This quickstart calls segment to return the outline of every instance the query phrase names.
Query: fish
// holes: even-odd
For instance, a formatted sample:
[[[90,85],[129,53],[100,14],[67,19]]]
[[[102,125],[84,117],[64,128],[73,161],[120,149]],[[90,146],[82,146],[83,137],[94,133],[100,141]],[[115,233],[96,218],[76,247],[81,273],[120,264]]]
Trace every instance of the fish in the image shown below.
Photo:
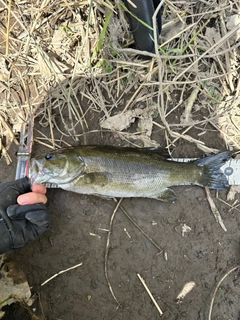
[[[220,169],[231,157],[231,153],[227,151],[188,162],[181,162],[171,161],[157,149],[149,148],[137,148],[90,145],[86,146],[71,147],[55,150],[44,155],[40,155],[31,159],[29,176],[31,184],[39,183],[56,185],[62,189],[82,194],[93,195],[109,198],[121,198],[138,197],[151,198],[163,201],[175,201],[177,197],[174,191],[168,187],[174,186],[189,185],[207,186],[212,189],[223,190],[230,188],[227,179]]]

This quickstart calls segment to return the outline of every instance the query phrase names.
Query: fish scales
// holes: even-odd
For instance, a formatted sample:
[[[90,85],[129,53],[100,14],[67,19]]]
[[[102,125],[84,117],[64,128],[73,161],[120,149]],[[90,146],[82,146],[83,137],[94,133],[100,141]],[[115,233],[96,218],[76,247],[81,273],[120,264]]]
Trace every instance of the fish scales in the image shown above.
[[[108,197],[147,197],[165,201],[174,201],[176,197],[175,193],[167,187],[177,185],[189,185],[193,184],[203,186],[208,186],[214,189],[224,189],[228,187],[228,183],[220,168],[231,156],[227,151],[214,156],[206,157],[190,163],[181,163],[169,161],[157,150],[148,149],[126,148],[103,146],[82,146],[62,149],[54,151],[44,156],[39,156],[32,160],[31,165],[31,179],[32,183],[51,183],[56,184],[61,188],[67,190],[85,194],[93,194]]]
[[[159,188],[169,177],[169,172],[162,170],[160,175],[159,162],[155,165],[147,163],[149,162],[139,164],[138,159],[134,160],[123,155],[118,155],[118,159],[111,159],[106,156],[102,157],[84,157],[86,168],[85,173],[88,178],[88,174],[95,173],[95,178],[100,173],[104,174],[107,179],[99,180],[93,180],[92,184],[89,188],[94,188],[95,193],[99,194],[103,192],[103,186],[108,195],[108,196],[121,197],[126,197],[126,192],[130,193],[130,196],[136,196],[139,192],[139,196],[149,195],[158,193]],[[73,184],[76,186],[82,187],[82,179],[80,179]]]
[[[173,163],[164,159],[159,155],[154,154],[154,158],[152,153],[144,154],[135,149],[131,150],[126,149],[124,153],[118,152],[113,153],[111,149],[109,151],[103,150],[94,150],[96,151],[94,155],[89,155],[81,148],[79,151],[84,160],[86,174],[95,172],[95,178],[99,172],[104,173],[107,178],[106,183],[100,179],[93,179],[90,183],[90,179],[87,179],[87,185],[83,186],[83,180],[81,179],[75,181],[71,188],[75,189],[79,186],[82,190],[86,188],[86,193],[91,193],[91,188],[94,188],[94,194],[101,194],[107,192],[108,196],[121,197],[131,196],[139,196],[144,197],[148,196],[158,198],[160,190],[167,187],[169,183],[173,185],[186,184],[190,184],[197,179],[190,174],[186,175],[186,171],[191,167],[197,171],[190,170],[191,174],[196,174],[203,169],[201,169],[192,164],[180,163],[177,166]],[[164,160],[165,169],[162,164],[163,160]]]

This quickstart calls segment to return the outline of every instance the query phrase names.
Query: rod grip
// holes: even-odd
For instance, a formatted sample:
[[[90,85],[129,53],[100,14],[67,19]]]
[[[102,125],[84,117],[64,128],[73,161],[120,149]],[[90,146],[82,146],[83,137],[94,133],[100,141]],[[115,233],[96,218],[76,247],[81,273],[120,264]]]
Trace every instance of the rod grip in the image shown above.
[[[133,34],[136,49],[143,51],[147,51],[155,54],[154,39],[154,34],[152,30],[144,25],[134,17],[130,14],[128,14],[131,30]],[[131,13],[150,27],[153,28],[153,24],[152,17],[154,13],[157,6],[160,2],[159,0],[132,0],[129,2],[126,0],[124,0],[125,5]],[[162,9],[160,9],[157,16],[157,27],[158,39],[161,32],[162,24]],[[144,59],[150,59],[146,56],[140,57]],[[132,2],[135,6],[130,3]]]

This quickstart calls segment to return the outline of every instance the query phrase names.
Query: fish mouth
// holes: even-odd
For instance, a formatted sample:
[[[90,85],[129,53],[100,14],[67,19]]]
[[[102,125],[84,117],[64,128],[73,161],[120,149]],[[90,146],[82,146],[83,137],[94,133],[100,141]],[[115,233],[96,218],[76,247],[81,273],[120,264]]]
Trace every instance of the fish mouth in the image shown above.
[[[43,168],[37,160],[33,158],[30,163],[29,174],[30,184],[33,185],[37,183],[41,183],[45,182],[44,175],[45,177],[45,174],[43,170]]]

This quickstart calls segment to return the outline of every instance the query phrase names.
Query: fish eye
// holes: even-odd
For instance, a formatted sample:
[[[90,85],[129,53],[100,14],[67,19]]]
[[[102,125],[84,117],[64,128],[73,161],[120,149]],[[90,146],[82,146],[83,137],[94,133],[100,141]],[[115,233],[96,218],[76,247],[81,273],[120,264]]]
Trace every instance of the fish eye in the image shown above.
[[[47,154],[45,157],[46,160],[49,160],[54,159],[54,156],[50,154]]]

